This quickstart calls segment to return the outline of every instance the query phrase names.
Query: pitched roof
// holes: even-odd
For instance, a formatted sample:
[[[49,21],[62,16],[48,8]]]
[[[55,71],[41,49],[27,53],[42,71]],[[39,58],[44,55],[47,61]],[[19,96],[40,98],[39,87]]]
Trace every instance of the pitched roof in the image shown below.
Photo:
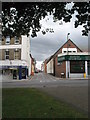
[[[52,59],[55,54],[57,54],[58,51],[66,44],[67,44],[68,41],[70,41],[82,52],[83,52],[74,42],[69,39],[69,40],[62,45],[55,53],[45,60],[47,60],[47,63]]]
[[[62,45],[54,54],[53,56],[66,44],[67,44],[68,41],[70,41],[82,52],[83,52],[74,42],[69,39],[69,40]]]

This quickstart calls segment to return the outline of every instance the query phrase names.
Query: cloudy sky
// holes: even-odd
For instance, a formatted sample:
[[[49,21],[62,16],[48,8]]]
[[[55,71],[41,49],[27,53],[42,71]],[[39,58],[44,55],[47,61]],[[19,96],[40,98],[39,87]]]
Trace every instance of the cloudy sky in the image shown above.
[[[32,56],[36,59],[37,63],[37,67],[39,68],[42,66],[40,66],[43,61],[50,56],[56,52],[67,40],[67,33],[70,33],[69,38],[80,48],[84,51],[87,51],[88,49],[88,37],[82,36],[82,32],[81,32],[83,28],[82,26],[77,27],[79,28],[74,28],[74,24],[75,16],[74,14],[71,20],[71,22],[65,23],[64,21],[62,25],[60,25],[58,24],[62,22],[60,21],[54,23],[53,20],[53,16],[51,15],[50,17],[50,15],[45,18],[45,19],[41,21],[42,27],[41,31],[42,30],[46,28],[53,28],[54,32],[55,33],[49,33],[49,32],[44,35],[40,32],[37,33],[37,37],[33,38],[32,37],[30,38],[31,46],[31,52]]]

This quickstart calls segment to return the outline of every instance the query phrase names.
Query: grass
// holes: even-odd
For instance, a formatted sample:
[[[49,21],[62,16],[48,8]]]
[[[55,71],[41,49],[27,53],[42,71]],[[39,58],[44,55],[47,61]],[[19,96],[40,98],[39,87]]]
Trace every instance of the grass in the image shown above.
[[[60,102],[54,99],[54,98],[47,95],[45,95],[45,93],[39,91],[39,90],[32,88],[3,88],[2,91],[3,95],[2,100],[2,108],[3,106],[2,113],[2,118],[87,118],[87,116],[82,113],[79,112],[75,109],[66,104],[67,103]]]

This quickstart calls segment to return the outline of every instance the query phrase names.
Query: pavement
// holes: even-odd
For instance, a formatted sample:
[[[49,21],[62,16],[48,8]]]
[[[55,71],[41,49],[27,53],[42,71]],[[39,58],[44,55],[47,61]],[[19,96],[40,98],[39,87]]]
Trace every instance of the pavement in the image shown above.
[[[39,73],[37,74],[36,74],[32,77],[25,80],[9,80],[11,81],[4,80],[4,82],[2,82],[2,87],[5,88],[12,88],[23,87],[27,88],[27,87],[31,88],[35,88],[38,89],[44,93],[54,97],[55,99],[66,102],[67,103],[74,107],[78,108],[78,110],[82,111],[86,114],[88,114],[88,81],[90,80],[86,79],[63,79],[57,78],[53,76],[47,74]]]

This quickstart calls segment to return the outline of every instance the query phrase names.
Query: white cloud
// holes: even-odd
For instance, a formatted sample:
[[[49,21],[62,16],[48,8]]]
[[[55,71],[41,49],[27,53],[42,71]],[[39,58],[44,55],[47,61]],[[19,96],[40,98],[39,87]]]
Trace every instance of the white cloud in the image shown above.
[[[75,14],[73,17],[71,21],[71,22],[66,23],[64,22],[63,21],[63,25],[59,25],[60,21],[59,21],[55,23],[53,21],[52,14],[51,16],[47,16],[44,21],[43,19],[41,22],[42,23],[44,27],[43,29],[47,28],[49,27],[54,29],[54,33],[47,33],[46,35],[42,35],[41,32],[38,32],[38,36],[35,38],[31,38],[31,50],[32,54],[36,59],[38,61],[43,61],[48,57],[56,52],[67,40],[67,33],[70,33],[69,38],[79,47],[83,50],[86,50],[87,52],[88,48],[88,37],[82,36],[82,32],[81,32],[83,28],[82,26],[77,27],[79,28],[74,28],[74,22]],[[49,17],[49,21],[48,19]]]

